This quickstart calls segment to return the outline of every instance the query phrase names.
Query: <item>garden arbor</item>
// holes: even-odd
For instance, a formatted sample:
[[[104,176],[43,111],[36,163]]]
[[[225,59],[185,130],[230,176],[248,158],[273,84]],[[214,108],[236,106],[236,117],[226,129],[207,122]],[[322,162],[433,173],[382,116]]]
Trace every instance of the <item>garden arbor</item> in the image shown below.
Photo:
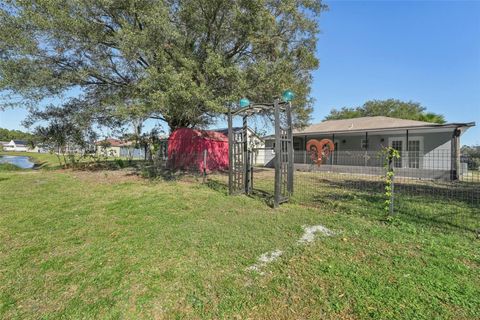
[[[290,90],[283,92],[282,99],[276,98],[273,103],[252,103],[246,98],[241,99],[239,103],[239,108],[233,109],[229,107],[228,116],[229,165],[229,194],[252,194],[253,190],[253,160],[252,151],[248,147],[248,134],[247,130],[248,122],[248,117],[260,113],[266,114],[271,116],[273,111],[273,118],[275,133],[275,142],[274,149],[275,153],[274,162],[275,172],[273,206],[275,207],[284,202],[288,201],[290,196],[293,192],[293,148],[292,125],[291,101],[295,95]],[[233,127],[233,117],[242,116],[243,122],[242,129],[234,132]]]

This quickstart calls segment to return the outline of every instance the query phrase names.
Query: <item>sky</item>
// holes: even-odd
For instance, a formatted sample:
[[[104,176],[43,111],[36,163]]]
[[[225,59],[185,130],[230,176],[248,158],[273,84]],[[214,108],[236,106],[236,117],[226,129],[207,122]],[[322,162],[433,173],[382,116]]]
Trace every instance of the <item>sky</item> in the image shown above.
[[[420,102],[429,111],[445,115],[447,122],[476,122],[478,126],[466,132],[462,139],[462,144],[480,144],[480,1],[325,1],[329,8],[320,18],[320,28],[317,55],[320,60],[320,68],[314,72],[312,92],[315,101],[312,122],[316,123],[322,121],[332,108],[359,106],[368,100],[394,98],[402,100]],[[23,110],[16,109],[0,112],[0,127],[12,129],[23,129],[21,122],[27,113]]]

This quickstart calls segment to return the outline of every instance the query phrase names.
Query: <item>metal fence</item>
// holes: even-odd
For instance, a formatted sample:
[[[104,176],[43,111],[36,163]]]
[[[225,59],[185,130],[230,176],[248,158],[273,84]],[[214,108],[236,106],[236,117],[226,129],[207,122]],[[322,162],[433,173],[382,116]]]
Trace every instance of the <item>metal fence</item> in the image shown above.
[[[144,175],[148,177],[163,177],[172,179],[178,177],[182,177],[186,175],[193,176],[197,178],[201,178],[205,183],[208,175],[214,172],[222,173],[228,171],[228,158],[224,157],[220,157],[214,153],[208,152],[205,149],[203,152],[193,153],[175,153],[169,154],[163,153],[159,153],[152,157],[151,161],[143,168]]]
[[[427,153],[419,152],[401,152],[399,158],[393,160],[394,181],[396,193],[417,196],[428,195],[428,196],[467,202],[473,204],[480,204],[480,173],[478,165],[479,159],[464,157],[453,159],[449,150],[436,150]],[[314,164],[310,155],[306,151],[295,152],[295,164],[297,183],[297,194],[317,189],[311,184],[340,183],[351,188],[358,188],[365,191],[380,192],[384,187],[384,179],[387,169],[385,155],[377,151],[349,151],[335,152],[327,158],[323,159],[321,164]]]
[[[408,219],[425,222],[425,225],[438,227],[442,230],[453,228],[476,233],[480,228],[480,173],[478,165],[480,159],[464,157],[452,160],[448,152],[436,152],[428,155],[410,154],[402,153],[400,159],[393,162],[394,177],[393,182],[394,213],[401,215],[402,219]],[[304,152],[295,152],[294,191],[290,201],[306,206],[319,207],[327,206],[333,210],[367,215],[379,211],[371,208],[382,209],[386,207],[385,201],[390,198],[386,195],[386,176],[385,157],[378,152],[354,151],[356,152],[339,152],[323,160],[321,165],[314,164],[310,155]],[[254,188],[266,193],[273,192],[273,169],[256,166],[253,178]],[[454,170],[460,168],[458,173]]]
[[[408,153],[403,152],[398,160],[393,161],[394,179],[394,204],[395,212],[410,219],[424,220],[429,224],[435,224],[472,231],[480,230],[480,182],[479,159],[464,156],[453,160],[449,152],[436,152],[428,154]],[[348,212],[353,205],[357,205],[355,212],[369,211],[372,207],[382,208],[386,199],[385,188],[385,178],[387,170],[385,166],[385,157],[378,152],[352,151],[337,152],[324,159],[320,165],[314,164],[309,154],[301,151],[294,153],[295,163],[293,194],[290,201],[306,206],[319,207],[327,205],[333,208],[342,208],[342,212]],[[192,154],[173,154],[161,157],[154,157],[154,161],[146,169],[147,175],[174,178],[187,175],[195,177],[196,181],[210,182],[217,187],[223,186],[227,191],[228,181],[228,164],[223,161],[223,157],[206,152]],[[262,195],[273,195],[274,187],[274,168],[256,165],[253,171],[253,189]]]
[[[438,180],[451,181],[455,180],[476,182],[480,182],[479,170],[480,160],[462,155],[458,158],[453,158],[450,150],[435,150],[428,152],[413,151],[407,152],[400,152],[400,158],[394,160],[395,175],[409,178],[423,180]],[[297,169],[303,171],[328,171],[348,173],[383,175],[385,159],[380,151],[347,151],[333,152],[329,157],[325,157],[320,165],[313,165],[311,154],[305,151],[296,151],[294,161]]]
[[[395,192],[396,196],[425,196],[431,199],[458,201],[474,205],[480,205],[480,159],[463,156],[457,159],[453,159],[449,150],[436,150],[428,153],[418,152],[402,152],[399,159],[395,159],[393,163]],[[386,171],[385,156],[378,151],[348,151],[334,152],[328,157],[324,157],[321,164],[314,164],[311,155],[304,151],[295,151],[294,156],[294,198],[307,204],[313,199],[320,199],[324,188],[341,188],[345,190],[366,192],[376,195],[380,195],[384,192]],[[168,174],[180,174],[187,173],[205,177],[212,173],[226,173],[228,169],[228,160],[224,157],[205,151],[197,153],[179,153],[154,157],[149,169],[153,175]],[[268,167],[257,166],[254,171],[254,186],[269,192],[269,187],[273,188],[273,169]]]

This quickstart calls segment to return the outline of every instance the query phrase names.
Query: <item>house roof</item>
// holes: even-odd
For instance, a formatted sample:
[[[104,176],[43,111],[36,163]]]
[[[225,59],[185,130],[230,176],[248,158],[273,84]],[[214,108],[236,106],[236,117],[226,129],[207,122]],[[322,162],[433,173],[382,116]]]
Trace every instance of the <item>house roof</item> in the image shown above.
[[[343,134],[347,133],[360,133],[380,131],[390,131],[414,129],[419,130],[432,130],[453,129],[458,128],[463,129],[467,129],[476,125],[475,122],[463,123],[454,123],[440,124],[420,121],[410,120],[380,116],[376,116],[372,117],[365,117],[337,120],[327,120],[317,124],[314,124],[303,129],[294,129],[293,132],[294,136],[299,136],[311,134],[326,134],[339,133]],[[269,135],[262,138],[265,140],[271,140],[275,139],[275,135]]]
[[[128,146],[132,144],[132,142],[130,141],[123,141],[118,139],[112,138],[106,138],[106,139],[98,141],[95,142],[96,145],[100,145],[106,143],[107,143],[111,146],[109,147],[115,147]]]
[[[469,123],[457,123],[441,124],[419,121],[394,118],[382,116],[376,116],[372,117],[365,117],[337,120],[327,120],[317,124],[312,125],[303,129],[292,130],[294,134],[299,135],[311,133],[337,133],[375,131],[406,129],[434,128],[465,127],[475,126],[475,122]]]
[[[18,146],[19,145],[27,145],[27,142],[23,140],[11,140],[15,143],[14,144]]]

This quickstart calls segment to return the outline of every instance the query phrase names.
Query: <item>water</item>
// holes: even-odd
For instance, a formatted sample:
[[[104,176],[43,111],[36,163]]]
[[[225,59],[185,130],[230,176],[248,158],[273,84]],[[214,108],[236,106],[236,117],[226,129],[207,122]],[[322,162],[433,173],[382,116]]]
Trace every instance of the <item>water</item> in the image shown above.
[[[29,157],[25,156],[15,156],[3,155],[5,156],[0,156],[0,163],[9,163],[14,165],[23,169],[30,169],[34,167],[34,163],[32,161],[31,162]]]

